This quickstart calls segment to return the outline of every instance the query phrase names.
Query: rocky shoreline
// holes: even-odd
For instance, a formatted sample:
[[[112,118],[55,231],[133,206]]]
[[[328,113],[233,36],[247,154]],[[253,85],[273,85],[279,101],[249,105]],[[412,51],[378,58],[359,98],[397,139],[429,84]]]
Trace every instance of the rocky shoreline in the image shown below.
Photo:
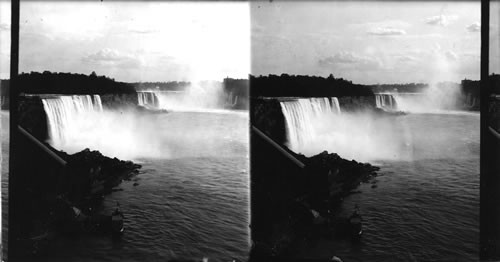
[[[334,217],[340,204],[345,197],[355,192],[360,184],[373,182],[379,168],[370,164],[344,159],[334,153],[323,152],[317,155],[309,157],[292,152],[285,147],[279,149],[302,163],[303,167],[297,167],[293,163],[282,157],[283,153],[278,153],[273,146],[263,140],[256,134],[252,133],[252,148],[253,154],[252,163],[252,202],[252,235],[253,245],[251,253],[251,260],[258,261],[262,259],[287,258],[294,250],[294,246],[299,242],[308,239],[317,239],[326,235],[332,235],[334,225],[338,225],[339,221],[335,221]],[[345,223],[340,222],[345,227]]]
[[[116,231],[113,227],[112,214],[103,211],[102,204],[105,196],[115,191],[117,186],[125,180],[130,180],[139,174],[141,166],[130,161],[125,161],[105,156],[98,151],[92,151],[88,149],[72,154],[57,150],[45,143],[39,141],[24,129],[20,128],[19,139],[16,144],[19,145],[16,154],[20,154],[24,158],[17,158],[16,169],[16,177],[18,188],[12,188],[16,193],[16,197],[10,201],[16,203],[16,208],[11,215],[15,222],[11,222],[14,242],[8,242],[14,256],[19,258],[42,257],[51,251],[51,240],[60,235],[72,235],[102,233],[115,236]],[[29,165],[19,163],[24,159],[31,159]]]

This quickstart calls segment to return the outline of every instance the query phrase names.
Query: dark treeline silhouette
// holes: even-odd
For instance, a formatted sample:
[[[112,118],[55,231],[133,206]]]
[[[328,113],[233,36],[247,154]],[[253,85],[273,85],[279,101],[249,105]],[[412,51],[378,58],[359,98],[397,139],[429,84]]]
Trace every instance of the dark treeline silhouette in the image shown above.
[[[38,94],[116,94],[135,93],[134,87],[128,83],[119,82],[105,76],[97,76],[95,72],[93,72],[89,75],[69,73],[56,73],[45,71],[43,73],[35,72],[19,74],[19,93]]]
[[[428,84],[422,83],[407,83],[405,84],[383,84],[369,85],[370,88],[376,93],[395,92],[395,91],[399,92],[408,93],[417,93],[422,92],[427,86],[428,88]]]
[[[373,95],[373,91],[367,86],[352,83],[352,81],[345,80],[341,78],[336,78],[331,75],[326,78],[318,76],[298,75],[293,75],[283,74],[279,76],[275,75],[263,76],[254,76],[250,75],[251,95],[253,97],[310,97],[317,97],[328,96],[332,97],[353,96],[369,96]]]
[[[191,85],[191,82],[180,81],[171,81],[169,82],[137,82],[131,83],[135,88],[138,91],[152,90],[167,91],[181,91],[183,90],[190,85]]]

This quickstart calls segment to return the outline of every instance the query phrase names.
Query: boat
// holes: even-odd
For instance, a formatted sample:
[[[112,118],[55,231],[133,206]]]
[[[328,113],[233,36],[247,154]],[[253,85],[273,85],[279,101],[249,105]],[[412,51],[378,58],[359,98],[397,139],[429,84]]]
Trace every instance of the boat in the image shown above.
[[[120,234],[123,233],[124,229],[124,221],[123,223],[124,216],[120,209],[120,207],[118,203],[117,202],[117,207],[113,212],[111,216],[111,225],[112,233],[116,234]]]
[[[351,228],[351,236],[356,239],[357,238],[361,237],[362,233],[363,233],[362,228],[362,218],[359,212],[359,208],[357,204],[353,213],[349,218],[348,220],[350,228]]]

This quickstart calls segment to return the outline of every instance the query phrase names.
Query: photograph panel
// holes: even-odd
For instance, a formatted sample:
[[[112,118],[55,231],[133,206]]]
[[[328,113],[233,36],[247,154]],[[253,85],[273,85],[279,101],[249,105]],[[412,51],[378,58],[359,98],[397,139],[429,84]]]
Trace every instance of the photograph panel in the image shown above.
[[[427,2],[343,1],[329,2],[276,1],[251,3],[252,34],[251,107],[251,150],[252,258],[329,259],[349,261],[477,260],[479,256],[479,149],[480,99],[479,95],[481,35],[478,26],[481,20],[481,2]]]
[[[481,72],[482,78],[481,94],[484,101],[481,111],[483,115],[481,126],[481,239],[481,259],[488,260],[496,260],[500,259],[500,205],[499,201],[500,197],[499,193],[500,181],[498,174],[500,174],[500,164],[499,160],[500,152],[500,62],[499,58],[500,52],[500,44],[499,40],[500,28],[500,1],[487,1],[483,3],[483,16],[488,13],[490,17],[483,17],[483,25],[488,21],[488,27],[479,25],[479,29],[482,33],[482,41],[489,44],[484,46],[482,52],[488,52],[481,55],[483,59]],[[489,10],[485,9],[487,6]]]
[[[14,142],[16,148],[15,169],[16,183],[11,212],[9,254],[10,260],[86,261],[91,260],[128,261],[148,260],[161,261],[189,260],[246,261],[250,247],[249,230],[249,194],[248,75],[250,71],[250,26],[248,3],[220,2],[61,2],[21,1],[20,9],[19,48],[19,73],[16,89],[19,93],[17,111],[19,124]]]
[[[11,21],[10,3],[7,1],[0,1],[0,141],[0,147],[1,153],[0,157],[1,187],[1,191],[0,189],[2,199],[1,204],[1,209],[2,215],[0,216],[2,228],[1,241],[1,258],[5,258],[7,250],[4,244],[8,237],[8,197],[9,165],[9,144],[10,110],[9,112],[10,104],[10,52],[11,44],[10,39]]]

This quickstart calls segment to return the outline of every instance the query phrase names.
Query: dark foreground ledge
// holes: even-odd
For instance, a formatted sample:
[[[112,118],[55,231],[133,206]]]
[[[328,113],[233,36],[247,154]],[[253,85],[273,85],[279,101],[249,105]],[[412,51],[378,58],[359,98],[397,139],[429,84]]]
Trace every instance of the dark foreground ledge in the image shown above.
[[[368,182],[375,176],[379,168],[369,164],[346,160],[333,153],[323,152],[310,158],[293,152],[275,142],[270,142],[268,137],[263,136],[258,130],[252,130],[251,142],[252,150],[251,167],[252,171],[251,178],[251,231],[253,246],[251,254],[251,260],[258,261],[263,259],[290,258],[294,244],[305,238],[312,239],[318,239],[328,226],[343,198],[352,193],[363,182]]]
[[[141,166],[134,163],[104,156],[100,152],[87,149],[72,155],[57,150],[31,136],[26,130],[20,128],[15,141],[14,173],[10,174],[13,181],[9,188],[12,193],[9,202],[9,259],[39,257],[52,252],[50,248],[51,239],[62,234],[78,235],[83,233],[102,232],[110,232],[109,228],[102,227],[111,219],[109,215],[100,214],[98,210],[105,195],[113,192],[113,188],[125,180],[137,175]]]

